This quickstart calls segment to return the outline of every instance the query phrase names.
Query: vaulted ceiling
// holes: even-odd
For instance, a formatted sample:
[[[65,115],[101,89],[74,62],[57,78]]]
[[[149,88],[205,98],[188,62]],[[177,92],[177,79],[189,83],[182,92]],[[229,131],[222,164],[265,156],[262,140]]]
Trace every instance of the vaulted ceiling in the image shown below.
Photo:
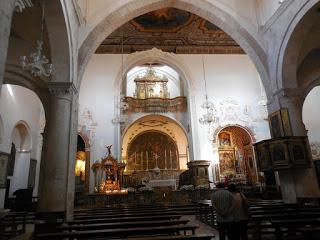
[[[123,44],[123,53],[131,53],[137,51],[147,50],[155,47],[167,52],[171,52],[179,54],[199,54],[203,53],[218,54],[245,54],[240,47],[233,39],[218,27],[198,16],[189,12],[174,8],[163,8],[140,16],[126,23],[106,38],[98,48],[96,53],[121,53]]]

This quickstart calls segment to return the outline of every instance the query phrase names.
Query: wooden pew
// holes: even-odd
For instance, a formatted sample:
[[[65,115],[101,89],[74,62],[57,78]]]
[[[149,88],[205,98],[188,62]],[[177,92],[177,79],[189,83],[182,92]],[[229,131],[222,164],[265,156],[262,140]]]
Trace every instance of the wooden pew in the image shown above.
[[[187,224],[190,220],[164,220],[156,221],[158,220],[154,221],[140,221],[122,222],[102,223],[96,223],[77,225],[71,224],[73,225],[64,225],[57,227],[58,232],[59,231],[74,231],[72,230],[79,231],[90,230],[99,229],[103,229],[124,228],[131,228],[144,226],[143,227],[164,226],[183,225]]]
[[[153,236],[148,236],[147,238],[143,237],[144,238],[132,238],[130,237],[126,239],[130,240],[172,240],[176,239],[191,240],[211,240],[215,238],[215,236],[214,235],[196,234],[194,235],[188,235],[170,236],[157,236],[151,237]]]
[[[116,237],[124,238],[130,236],[145,236],[152,235],[150,236],[157,235],[180,235],[180,232],[183,232],[185,236],[190,231],[194,236],[196,228],[200,226],[191,224],[186,224],[188,225],[168,226],[150,227],[128,228],[109,229],[99,230],[76,231],[72,232],[64,232],[52,233],[38,234],[35,239],[42,239],[46,240],[55,239],[76,239],[97,238],[102,237],[106,238],[111,237],[115,238]]]
[[[126,217],[122,217],[118,218],[112,217],[94,219],[74,220],[68,221],[67,224],[70,225],[88,224],[93,223],[104,223],[121,222],[136,221],[140,221],[165,220],[170,220],[179,219],[183,216],[179,215],[163,215],[165,216],[160,215],[158,216],[142,216],[138,217],[134,216]]]
[[[76,220],[79,219],[94,219],[110,217],[124,217],[137,216],[135,217],[142,216],[155,216],[164,215],[162,216],[169,215],[178,215],[178,213],[170,211],[164,211],[156,212],[148,211],[146,212],[141,212],[132,214],[128,213],[123,213],[105,214],[95,214],[80,216],[74,216],[75,221]]]

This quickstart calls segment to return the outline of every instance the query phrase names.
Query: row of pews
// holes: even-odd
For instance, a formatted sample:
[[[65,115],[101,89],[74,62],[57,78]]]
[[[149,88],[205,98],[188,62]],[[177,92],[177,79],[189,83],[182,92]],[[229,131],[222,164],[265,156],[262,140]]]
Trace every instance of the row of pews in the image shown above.
[[[0,217],[0,239],[3,240],[10,239],[16,237],[25,233],[26,231],[26,225],[29,224],[34,224],[35,216],[34,212],[13,212],[7,211],[4,215]]]
[[[286,204],[279,200],[257,200],[255,201],[250,201],[250,217],[248,225],[248,234],[251,239],[276,239],[291,240],[320,239],[320,206],[313,206],[294,204]],[[216,227],[216,220],[215,213],[210,200],[204,200],[197,203],[196,215],[199,220],[211,226]]]
[[[74,219],[71,221],[65,221],[56,225],[54,229],[50,228],[49,232],[44,223],[37,223],[35,234],[35,239],[87,239],[127,239],[144,240],[187,239],[210,240],[215,237],[210,234],[201,234],[195,233],[199,226],[189,222],[189,220],[182,217],[184,215],[195,214],[195,205],[171,206],[143,205],[124,205],[119,207],[107,206],[102,208],[90,209],[80,209],[74,211]]]

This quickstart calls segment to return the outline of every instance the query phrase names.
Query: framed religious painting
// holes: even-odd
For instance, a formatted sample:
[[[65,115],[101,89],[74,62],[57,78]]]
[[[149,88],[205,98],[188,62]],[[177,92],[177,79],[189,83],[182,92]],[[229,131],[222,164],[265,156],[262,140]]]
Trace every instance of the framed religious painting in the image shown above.
[[[264,142],[260,142],[260,143],[255,144],[255,151],[257,159],[257,166],[260,171],[266,171],[272,169],[272,164],[268,148],[268,143]]]
[[[29,175],[28,180],[28,188],[34,188],[35,184],[36,172],[37,160],[34,159],[30,159]]]
[[[7,175],[8,169],[9,154],[2,152],[0,152],[0,188],[6,188]]]
[[[289,116],[289,112],[287,108],[283,108],[269,115],[269,125],[271,130],[271,134],[272,138],[275,138],[287,136],[292,136],[292,130]]]
[[[304,167],[310,164],[310,163],[306,147],[306,139],[301,137],[296,137],[292,139],[291,138],[288,144],[290,156],[290,158],[294,167]]]
[[[271,132],[271,136],[272,138],[276,138],[284,136],[283,127],[282,122],[281,115],[280,111],[277,111],[269,115],[269,124]]]
[[[292,136],[292,131],[291,124],[289,116],[289,112],[287,108],[285,108],[280,110],[281,114],[282,125],[283,129],[284,136]]]
[[[269,143],[269,148],[272,164],[274,168],[275,169],[279,169],[286,168],[290,167],[290,163],[287,143],[279,139],[279,141],[273,141]]]
[[[235,161],[236,160],[235,156],[235,152],[234,148],[219,148],[219,160],[220,172],[220,176],[226,177],[225,176],[235,175],[236,174],[236,170]]]

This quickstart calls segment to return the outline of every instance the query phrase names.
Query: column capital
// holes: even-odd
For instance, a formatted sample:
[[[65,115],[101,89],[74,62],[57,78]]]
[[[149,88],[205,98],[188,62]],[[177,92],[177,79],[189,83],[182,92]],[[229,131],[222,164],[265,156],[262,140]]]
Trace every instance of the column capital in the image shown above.
[[[63,98],[71,101],[73,96],[77,95],[78,93],[78,91],[74,84],[70,82],[50,82],[49,84],[48,82],[48,87],[51,94],[52,95],[58,98]]]

